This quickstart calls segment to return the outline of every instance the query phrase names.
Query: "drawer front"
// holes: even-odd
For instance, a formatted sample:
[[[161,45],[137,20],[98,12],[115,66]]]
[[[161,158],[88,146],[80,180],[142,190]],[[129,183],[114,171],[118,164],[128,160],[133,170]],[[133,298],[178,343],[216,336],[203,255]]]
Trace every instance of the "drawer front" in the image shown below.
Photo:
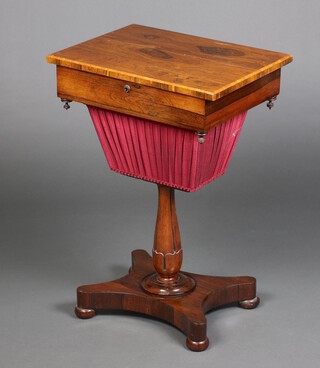
[[[279,94],[280,88],[280,69],[216,101],[207,101],[167,91],[108,77],[59,66],[57,66],[58,97],[127,114],[163,123],[196,131],[207,131],[217,125],[257,105],[270,98]]]
[[[57,73],[58,95],[59,97],[83,103],[148,119],[194,130],[202,130],[205,118],[205,100],[200,99],[133,83],[77,70],[59,66],[57,66]]]

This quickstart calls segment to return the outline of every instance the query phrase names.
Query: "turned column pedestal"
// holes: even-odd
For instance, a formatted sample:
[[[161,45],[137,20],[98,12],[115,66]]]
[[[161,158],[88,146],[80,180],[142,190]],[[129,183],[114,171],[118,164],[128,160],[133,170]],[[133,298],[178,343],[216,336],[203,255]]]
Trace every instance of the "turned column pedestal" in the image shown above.
[[[158,185],[159,195],[157,219],[156,224],[154,238],[154,244],[152,253],[155,272],[143,279],[141,286],[146,291],[153,294],[161,296],[181,296],[193,290],[195,286],[195,282],[193,278],[180,272],[183,257],[183,253],[181,245],[180,235],[175,205],[174,189],[162,185]]]
[[[238,277],[221,277],[198,275],[180,271],[182,263],[182,251],[173,188],[158,185],[159,194],[158,209],[152,257],[144,250],[136,250],[132,252],[132,265],[128,274],[117,280],[99,284],[82,286],[77,289],[77,305],[74,311],[78,317],[84,319],[91,318],[98,312],[108,310],[121,310],[141,313],[156,317],[170,323],[185,333],[187,337],[186,343],[189,350],[200,351],[207,349],[209,342],[207,335],[205,313],[214,308],[235,302],[242,308],[251,309],[256,307],[259,303],[259,299],[256,295],[256,278],[246,276]]]

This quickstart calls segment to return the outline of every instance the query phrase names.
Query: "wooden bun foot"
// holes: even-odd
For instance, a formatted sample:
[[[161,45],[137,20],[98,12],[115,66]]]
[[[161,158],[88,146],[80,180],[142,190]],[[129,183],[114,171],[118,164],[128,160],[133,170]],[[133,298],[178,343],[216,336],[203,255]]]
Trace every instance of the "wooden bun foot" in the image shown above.
[[[96,313],[94,309],[90,309],[80,308],[77,306],[75,308],[75,313],[78,318],[83,319],[88,319],[94,317]]]
[[[207,338],[203,341],[193,341],[189,338],[186,339],[186,344],[189,350],[193,351],[198,352],[206,350],[209,345],[209,339]]]
[[[240,308],[247,309],[253,309],[257,307],[260,303],[260,300],[258,296],[255,297],[255,298],[247,300],[241,301],[238,303]]]

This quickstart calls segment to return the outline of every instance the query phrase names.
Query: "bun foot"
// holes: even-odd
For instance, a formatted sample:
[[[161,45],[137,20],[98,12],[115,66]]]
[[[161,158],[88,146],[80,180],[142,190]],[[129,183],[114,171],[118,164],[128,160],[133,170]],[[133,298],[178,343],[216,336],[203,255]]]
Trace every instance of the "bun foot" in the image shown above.
[[[244,309],[253,309],[257,307],[259,305],[260,301],[259,297],[256,296],[255,298],[247,300],[241,301],[239,303],[239,307],[243,308]]]
[[[193,341],[189,338],[186,339],[186,344],[188,348],[189,349],[193,351],[198,352],[206,350],[209,345],[209,339],[207,338],[203,341]]]
[[[77,306],[75,308],[75,313],[78,318],[83,319],[88,319],[94,317],[96,313],[94,309],[87,309],[81,308]]]

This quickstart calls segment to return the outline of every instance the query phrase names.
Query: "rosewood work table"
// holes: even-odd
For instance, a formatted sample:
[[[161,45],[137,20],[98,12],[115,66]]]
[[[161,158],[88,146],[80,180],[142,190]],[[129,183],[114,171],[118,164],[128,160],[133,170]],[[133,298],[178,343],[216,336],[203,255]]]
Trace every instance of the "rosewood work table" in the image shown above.
[[[83,103],[87,106],[109,165],[112,171],[158,184],[158,209],[152,254],[152,258],[144,249],[132,251],[132,265],[127,275],[114,281],[78,287],[75,314],[82,319],[90,318],[100,311],[111,310],[131,311],[153,316],[168,322],[183,331],[187,337],[187,347],[194,351],[202,351],[208,347],[205,312],[214,308],[233,303],[247,309],[255,308],[260,302],[256,294],[256,279],[248,276],[234,277],[205,276],[180,271],[182,263],[182,251],[174,195],[175,189],[193,192],[222,175],[227,167],[245,119],[247,110],[265,101],[270,109],[279,93],[281,68],[293,60],[291,55],[182,34],[138,25],[128,26],[47,56],[47,61],[57,65],[57,92],[68,110],[71,101]]]

